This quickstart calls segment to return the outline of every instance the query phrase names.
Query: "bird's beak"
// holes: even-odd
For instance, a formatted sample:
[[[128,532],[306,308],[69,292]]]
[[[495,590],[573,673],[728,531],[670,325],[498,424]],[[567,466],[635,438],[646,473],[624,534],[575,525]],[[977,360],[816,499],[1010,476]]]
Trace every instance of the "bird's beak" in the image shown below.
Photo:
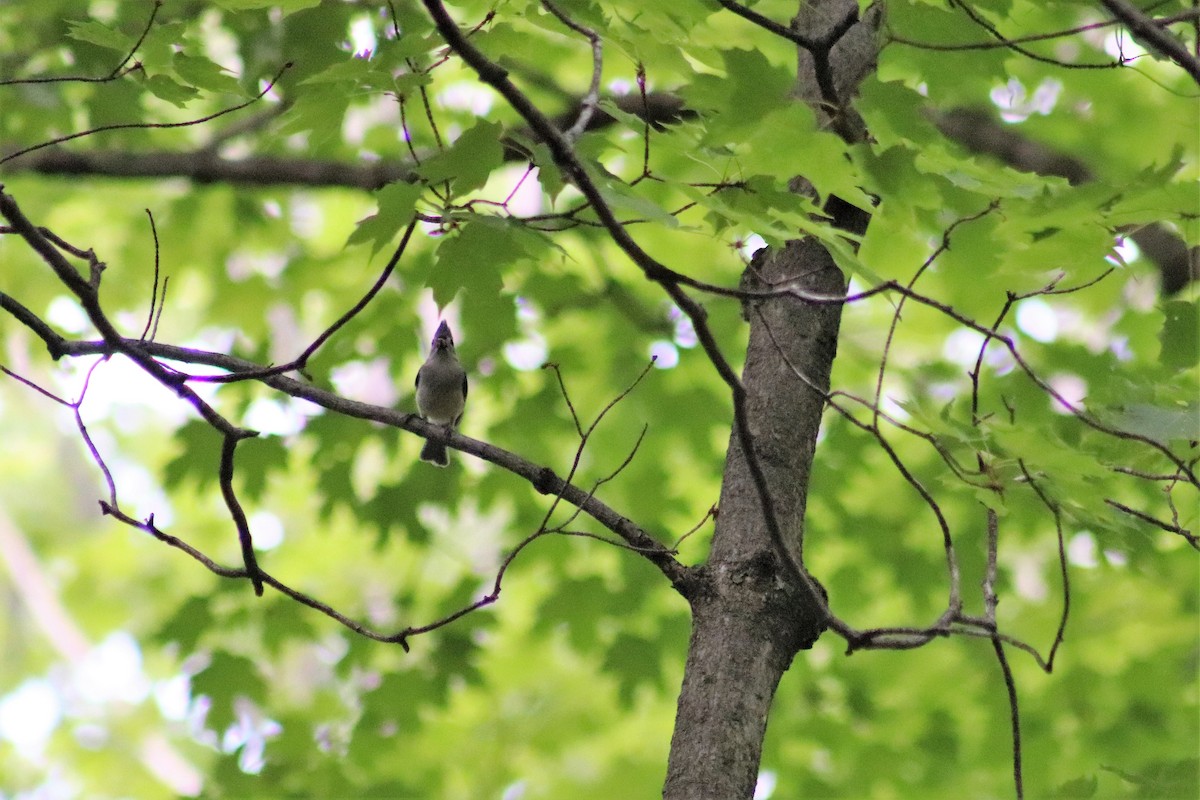
[[[442,321],[436,330],[432,343],[435,348],[447,345],[453,348],[454,340],[448,324],[444,321]]]

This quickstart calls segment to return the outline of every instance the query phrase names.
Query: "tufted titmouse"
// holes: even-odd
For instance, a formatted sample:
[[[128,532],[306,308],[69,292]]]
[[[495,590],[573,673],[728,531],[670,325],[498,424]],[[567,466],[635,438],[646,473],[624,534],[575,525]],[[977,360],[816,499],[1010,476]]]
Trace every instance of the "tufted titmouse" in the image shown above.
[[[418,371],[416,378],[416,400],[419,412],[423,417],[431,422],[451,428],[457,425],[462,416],[468,389],[466,373],[456,356],[453,338],[447,323],[443,321],[436,330],[429,357]],[[443,468],[449,464],[447,451],[444,444],[426,439],[419,458]]]

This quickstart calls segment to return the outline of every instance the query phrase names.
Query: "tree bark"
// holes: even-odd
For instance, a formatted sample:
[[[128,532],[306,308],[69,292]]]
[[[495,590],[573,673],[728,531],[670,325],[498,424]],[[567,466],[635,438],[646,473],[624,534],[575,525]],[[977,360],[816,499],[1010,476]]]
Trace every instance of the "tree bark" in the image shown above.
[[[664,792],[668,800],[751,797],[755,786],[768,714],[778,682],[797,651],[812,645],[823,628],[824,615],[818,600],[788,577],[767,531],[762,503],[746,462],[746,455],[735,431],[730,440],[711,557],[700,573],[699,589],[691,594],[693,625]],[[811,305],[789,296],[747,305],[751,333],[743,379],[754,450],[765,474],[774,514],[793,558],[799,563],[808,478],[836,347],[841,305]],[[760,251],[748,271],[753,281],[771,283],[792,279],[807,291],[829,295],[844,293],[844,278],[824,248],[814,240],[794,241],[778,252]],[[795,372],[803,373],[821,392],[813,390]]]
[[[692,629],[663,794],[665,800],[728,800],[754,796],[768,715],[780,679],[799,650],[811,647],[825,626],[825,602],[795,575],[803,569],[804,516],[811,467],[837,344],[842,305],[807,303],[790,295],[744,303],[750,333],[742,379],[752,447],[767,492],[765,505],[736,428],[731,434],[710,558],[697,572],[696,590],[691,592]],[[855,25],[845,25],[857,12],[857,0],[808,0],[792,29],[829,47],[815,54],[801,49],[795,97],[814,106],[822,123],[849,139],[862,135],[862,121],[848,104],[860,80],[874,68],[880,9],[872,7]],[[780,251],[759,250],[743,277],[743,286],[756,290],[786,283],[814,295],[843,296],[846,280],[823,245],[813,238],[788,242]],[[868,214],[829,197],[825,210],[842,229],[864,232]],[[773,538],[767,521],[773,517],[782,543]],[[802,192],[806,182],[797,178],[792,184]],[[790,563],[782,563],[780,544]]]

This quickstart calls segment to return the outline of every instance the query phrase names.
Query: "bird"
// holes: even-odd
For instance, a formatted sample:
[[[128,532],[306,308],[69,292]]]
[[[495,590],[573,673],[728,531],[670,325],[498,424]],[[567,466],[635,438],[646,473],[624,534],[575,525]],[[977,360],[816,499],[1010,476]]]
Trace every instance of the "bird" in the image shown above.
[[[420,415],[430,422],[452,429],[457,426],[462,416],[468,389],[467,375],[456,355],[453,336],[447,323],[442,320],[434,335],[429,356],[416,375],[416,402]],[[440,467],[448,467],[449,461],[446,445],[427,438],[420,453],[420,459]]]

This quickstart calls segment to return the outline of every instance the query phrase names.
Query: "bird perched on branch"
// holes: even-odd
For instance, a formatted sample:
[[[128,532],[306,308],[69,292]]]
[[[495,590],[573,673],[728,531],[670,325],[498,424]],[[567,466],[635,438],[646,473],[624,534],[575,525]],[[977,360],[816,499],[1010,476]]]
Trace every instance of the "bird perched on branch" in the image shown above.
[[[428,421],[453,429],[461,419],[468,390],[466,373],[456,356],[453,337],[446,322],[442,321],[436,331],[428,358],[418,371],[416,378],[416,400],[419,413]],[[427,439],[420,454],[420,459],[443,468],[449,464],[446,446],[442,443]]]

